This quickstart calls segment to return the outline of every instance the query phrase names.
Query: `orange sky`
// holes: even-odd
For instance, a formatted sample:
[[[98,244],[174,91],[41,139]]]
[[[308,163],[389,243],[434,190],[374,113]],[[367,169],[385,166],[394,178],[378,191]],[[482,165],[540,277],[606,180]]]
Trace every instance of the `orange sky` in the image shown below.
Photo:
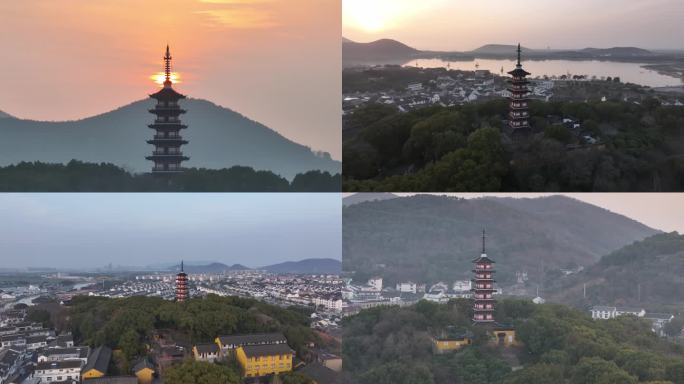
[[[350,39],[363,42],[384,38],[393,38],[419,49],[428,50],[467,51],[489,43],[515,44],[519,41],[529,48],[570,48],[632,46],[647,48],[682,49],[681,37],[684,32],[684,0],[453,0],[343,0],[343,35]]]
[[[0,62],[0,110],[18,117],[45,120],[77,119],[104,112],[143,98],[157,87],[148,77],[161,69],[165,43],[170,42],[176,70],[182,78],[178,90],[192,97],[206,99],[235,110],[276,130],[288,138],[319,150],[326,150],[339,160],[341,151],[340,95],[341,91],[341,54],[340,49],[341,13],[339,0],[56,0],[0,1],[0,44],[4,53]]]

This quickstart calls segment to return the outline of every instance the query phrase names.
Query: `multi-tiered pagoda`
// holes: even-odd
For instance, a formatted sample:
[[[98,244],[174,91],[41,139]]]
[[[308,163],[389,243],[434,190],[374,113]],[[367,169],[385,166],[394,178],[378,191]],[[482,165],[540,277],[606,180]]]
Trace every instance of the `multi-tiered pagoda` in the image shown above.
[[[178,302],[182,302],[186,300],[189,296],[187,283],[188,279],[186,273],[184,273],[183,260],[181,263],[181,271],[176,275],[175,296],[175,300]]]
[[[181,153],[181,146],[189,143],[180,136],[180,130],[188,127],[181,123],[179,116],[187,111],[180,108],[178,101],[186,97],[172,89],[171,70],[171,58],[170,51],[167,44],[165,58],[165,80],[161,90],[149,96],[157,101],[155,108],[148,111],[156,116],[154,123],[147,126],[155,130],[155,136],[146,142],[155,146],[154,150],[151,156],[145,158],[154,162],[152,173],[157,174],[176,173],[182,171],[181,162],[190,159]]]
[[[494,302],[493,295],[495,291],[493,277],[494,271],[493,267],[494,261],[487,257],[485,246],[485,232],[483,229],[482,238],[482,254],[472,262],[476,265],[473,270],[474,276],[472,280],[473,285],[471,290],[473,293],[473,321],[476,323],[490,323],[494,322]]]
[[[521,47],[518,43],[517,56],[517,63],[516,68],[507,73],[513,77],[509,80],[510,86],[508,90],[512,96],[510,96],[509,127],[514,130],[521,130],[530,128],[529,123],[528,99],[527,95],[529,94],[528,83],[526,76],[531,75],[522,68],[521,59]]]

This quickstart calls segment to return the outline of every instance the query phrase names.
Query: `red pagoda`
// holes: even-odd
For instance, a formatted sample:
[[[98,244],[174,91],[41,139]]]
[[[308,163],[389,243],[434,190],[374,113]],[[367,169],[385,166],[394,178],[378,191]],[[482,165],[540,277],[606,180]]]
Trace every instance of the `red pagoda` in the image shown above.
[[[471,290],[473,293],[473,321],[476,323],[494,323],[494,304],[493,293],[495,293],[493,276],[494,272],[493,266],[494,261],[487,257],[485,246],[485,232],[483,229],[482,238],[482,254],[476,259],[472,261],[475,265],[473,272],[476,278],[472,279],[473,285]]]
[[[181,146],[189,142],[181,137],[179,131],[188,127],[181,123],[179,116],[187,111],[180,108],[178,101],[186,97],[172,89],[171,72],[171,58],[168,44],[165,56],[165,80],[161,90],[149,96],[157,101],[155,108],[148,111],[156,116],[154,123],[147,126],[156,131],[152,139],[146,142],[155,146],[151,156],[145,158],[154,162],[152,173],[157,174],[177,173],[182,171],[181,162],[190,159],[181,153]]]
[[[517,64],[514,70],[507,73],[513,77],[509,80],[510,86],[508,89],[511,95],[509,98],[510,102],[509,107],[509,127],[514,130],[529,129],[529,121],[528,100],[527,96],[530,92],[527,86],[528,82],[526,76],[531,75],[523,69],[521,63],[521,47],[518,43],[517,56]]]
[[[181,263],[181,271],[176,275],[175,298],[176,302],[182,302],[186,300],[189,296],[187,284],[188,279],[183,267],[183,260]]]

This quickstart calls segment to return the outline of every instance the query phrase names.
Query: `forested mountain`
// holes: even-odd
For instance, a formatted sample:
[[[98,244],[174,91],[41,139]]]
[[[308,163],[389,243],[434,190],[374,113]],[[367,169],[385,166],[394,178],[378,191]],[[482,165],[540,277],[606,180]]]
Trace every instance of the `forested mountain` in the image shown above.
[[[341,262],[338,260],[326,258],[313,258],[296,261],[290,261],[257,268],[266,270],[270,272],[279,273],[310,274],[341,274]]]
[[[52,122],[24,120],[9,117],[0,119],[0,165],[16,164],[22,161],[32,162],[65,163],[73,159],[85,162],[111,163],[133,172],[149,172],[153,164],[144,158],[151,153],[153,147],[145,142],[153,136],[153,131],[146,126],[153,121],[153,116],[147,111],[154,106],[152,100],[141,100],[104,114],[76,121]],[[267,170],[291,180],[296,174],[312,170],[318,170],[339,173],[340,164],[325,153],[317,153],[305,146],[289,140],[270,128],[249,119],[231,110],[201,99],[188,99],[181,102],[181,107],[188,111],[181,119],[190,127],[181,133],[190,142],[182,149],[191,159],[182,165],[189,167],[219,169],[241,166],[251,167],[257,170]]]
[[[639,104],[620,101],[558,102],[531,101],[530,106],[532,132],[516,136],[506,129],[503,123],[508,112],[508,101],[503,99],[452,107],[427,107],[403,113],[395,107],[377,104],[361,107],[344,117],[343,170],[345,192],[391,191],[518,192],[561,191],[584,192],[640,191],[647,192],[679,191],[684,189],[684,162],[681,155],[684,150],[684,143],[678,129],[684,124],[684,107],[661,106],[659,101],[647,98]],[[581,133],[553,120],[569,116],[582,122]]]
[[[356,193],[349,196],[343,198],[343,205],[348,206],[364,202],[371,201],[378,201],[391,199],[399,197],[397,195],[390,193]]]
[[[546,269],[571,267],[594,264],[602,256],[633,242],[659,232],[621,215],[570,198],[558,196],[530,199],[484,198],[474,199],[462,199],[444,196],[416,195],[354,205],[343,208],[343,270],[349,272],[355,271],[358,279],[363,280],[373,274],[380,274],[391,284],[395,282],[410,280],[420,282],[452,281],[470,277],[471,261],[481,253],[481,229],[487,230],[487,254],[497,262],[497,281],[504,286],[513,279],[516,271],[538,271],[541,265]]]
[[[342,51],[343,60],[347,63],[360,62],[369,62],[387,60],[392,60],[408,58],[419,53],[419,51],[398,41],[390,39],[382,39],[367,43],[359,43],[343,38]]]
[[[669,310],[674,313],[684,311],[684,236],[675,232],[658,234],[633,243],[604,256],[596,263],[577,274],[561,279],[556,279],[551,276],[547,279],[549,299],[577,306],[590,305],[609,305],[643,307],[652,311],[660,311]],[[582,294],[586,283],[587,294],[586,300]]]

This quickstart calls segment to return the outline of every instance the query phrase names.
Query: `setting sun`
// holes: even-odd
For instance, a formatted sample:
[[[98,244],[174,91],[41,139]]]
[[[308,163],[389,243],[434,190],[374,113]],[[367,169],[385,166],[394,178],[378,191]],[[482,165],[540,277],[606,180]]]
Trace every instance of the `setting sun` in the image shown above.
[[[355,28],[361,29],[366,32],[377,32],[387,28],[388,24],[389,12],[380,2],[371,2],[355,0],[344,0],[343,5],[344,23]]]
[[[163,72],[158,72],[155,74],[150,76],[150,79],[154,81],[157,84],[161,86],[164,83],[165,79],[165,73]],[[172,82],[172,83],[177,84],[181,82],[179,74],[176,72],[172,72],[170,77]]]

